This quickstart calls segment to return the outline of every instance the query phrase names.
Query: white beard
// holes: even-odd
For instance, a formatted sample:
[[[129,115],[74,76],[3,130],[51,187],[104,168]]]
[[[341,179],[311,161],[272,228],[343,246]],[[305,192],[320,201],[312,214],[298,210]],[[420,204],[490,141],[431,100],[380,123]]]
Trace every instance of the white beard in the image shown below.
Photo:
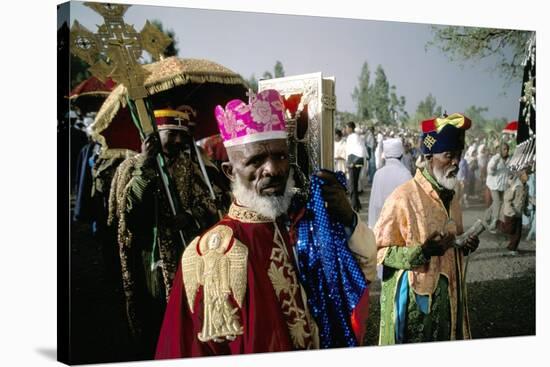
[[[453,190],[457,184],[458,180],[456,176],[457,175],[450,177],[447,175],[455,169],[451,168],[450,168],[446,171],[441,170],[434,167],[433,169],[433,173],[434,177],[439,184],[445,188],[449,190]]]
[[[263,196],[257,193],[255,190],[246,188],[243,184],[239,176],[236,176],[236,180],[231,184],[233,196],[238,204],[248,208],[270,219],[275,219],[281,215],[287,213],[291,200],[295,193],[295,184],[292,169],[287,180],[284,193],[282,195],[274,196]]]

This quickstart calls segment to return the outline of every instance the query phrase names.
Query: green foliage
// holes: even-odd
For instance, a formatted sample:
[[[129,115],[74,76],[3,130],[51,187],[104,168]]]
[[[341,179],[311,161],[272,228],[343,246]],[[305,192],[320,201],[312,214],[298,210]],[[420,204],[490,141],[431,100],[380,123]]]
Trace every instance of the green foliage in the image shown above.
[[[352,121],[356,122],[356,124],[361,120],[356,114],[345,111],[341,111],[337,110],[335,112],[335,121],[334,125],[336,129],[337,128],[342,130],[347,122]]]
[[[396,88],[393,84],[390,88],[390,113],[392,117],[393,122],[393,113],[397,114],[397,122],[404,124],[409,118],[409,113],[405,110],[406,98],[403,96],[398,97],[396,92]]]
[[[418,130],[420,129],[420,122],[429,118],[438,117],[442,115],[442,107],[439,105],[437,105],[437,101],[435,97],[430,93],[424,100],[420,101],[417,107],[414,115],[407,118],[404,122],[407,127],[411,129]]]
[[[164,30],[162,22],[159,20],[152,20],[151,23],[157,27],[161,31],[171,38],[172,41],[167,47],[163,53],[164,58],[165,57],[176,56],[179,54],[179,49],[177,46],[177,41],[175,33],[172,29]]]
[[[285,72],[282,63],[279,61],[277,61],[274,67],[274,77],[276,78],[280,78],[285,76]]]
[[[467,141],[470,141],[474,139],[482,140],[486,139],[493,140],[498,140],[501,135],[503,130],[507,123],[506,119],[502,117],[498,118],[489,119],[484,116],[484,113],[488,112],[488,108],[472,105],[465,110],[464,113],[472,122],[472,127],[468,130],[467,137]]]
[[[375,80],[374,85],[372,89],[372,103],[374,111],[375,118],[384,124],[393,122],[393,119],[390,115],[390,107],[389,84],[387,78],[383,69],[381,65],[378,65],[375,74]]]
[[[532,32],[526,31],[489,28],[469,27],[441,26],[433,26],[432,31],[434,35],[434,39],[428,42],[426,47],[435,47],[442,51],[452,61],[458,61],[462,63],[465,61],[476,61],[493,55],[497,57],[497,62],[494,69],[498,71],[508,82],[514,79],[522,76],[523,68],[521,64],[526,56],[527,44]]]
[[[352,96],[353,101],[356,103],[357,109],[357,116],[361,119],[367,119],[372,118],[374,112],[371,105],[371,100],[368,95],[371,93],[370,78],[370,72],[367,60],[365,61],[362,67],[361,73],[358,80],[358,85],[354,89]]]
[[[273,79],[273,74],[270,72],[269,71],[265,71],[262,76],[262,79]]]
[[[418,104],[416,111],[416,115],[421,118],[421,120],[427,119],[431,117],[438,117],[442,115],[442,107],[437,105],[436,98],[430,93],[425,99]]]
[[[382,65],[378,65],[376,70],[374,83],[370,83],[370,71],[368,62],[364,61],[362,67],[357,86],[353,90],[352,97],[357,107],[357,115],[360,120],[376,120],[383,124],[407,121],[409,117],[405,109],[406,100],[404,96],[398,97],[395,86],[390,86]]]
[[[269,72],[271,71],[266,71],[262,74],[261,79],[267,79],[280,78],[285,76],[285,73],[283,65],[281,61],[277,60],[274,66],[273,73]],[[255,74],[252,74],[250,78],[246,81],[251,89],[255,92],[257,93],[258,89],[258,81]]]
[[[258,92],[258,81],[255,76],[255,74],[252,74],[250,78],[247,80],[245,81],[248,83],[248,87],[253,90],[254,94]]]

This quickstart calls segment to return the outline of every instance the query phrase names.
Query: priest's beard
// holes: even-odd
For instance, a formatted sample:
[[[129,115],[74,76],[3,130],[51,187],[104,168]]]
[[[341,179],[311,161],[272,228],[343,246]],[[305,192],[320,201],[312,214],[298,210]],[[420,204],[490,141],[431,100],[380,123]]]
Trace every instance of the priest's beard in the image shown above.
[[[238,204],[246,207],[270,219],[275,219],[281,215],[287,213],[291,200],[295,193],[295,182],[293,178],[293,172],[291,171],[287,180],[284,193],[282,195],[264,196],[259,194],[253,189],[249,189],[244,186],[239,176],[236,176],[236,180],[231,184],[233,196]]]
[[[433,172],[434,177],[440,185],[449,190],[453,190],[458,182],[457,175],[456,176],[458,169],[455,167],[451,167],[446,170],[441,169],[434,167]]]

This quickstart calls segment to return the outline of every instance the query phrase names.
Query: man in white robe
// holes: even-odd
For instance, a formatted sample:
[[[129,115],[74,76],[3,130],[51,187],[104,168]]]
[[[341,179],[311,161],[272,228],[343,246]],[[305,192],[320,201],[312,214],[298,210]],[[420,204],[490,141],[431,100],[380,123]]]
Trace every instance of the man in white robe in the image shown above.
[[[391,138],[383,141],[384,149],[385,165],[375,172],[372,189],[369,201],[368,224],[370,228],[374,227],[387,197],[393,192],[395,188],[412,178],[411,172],[400,162],[404,152],[404,148],[400,138]]]

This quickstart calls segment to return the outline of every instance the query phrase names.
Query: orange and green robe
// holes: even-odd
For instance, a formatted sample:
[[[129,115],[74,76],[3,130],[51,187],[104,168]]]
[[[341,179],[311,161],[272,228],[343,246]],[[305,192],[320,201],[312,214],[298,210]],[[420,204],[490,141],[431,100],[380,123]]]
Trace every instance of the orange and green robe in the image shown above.
[[[465,287],[462,283],[464,266],[462,251],[454,248],[448,249],[443,255],[427,258],[423,255],[421,246],[434,231],[458,235],[463,232],[462,213],[458,200],[451,190],[444,189],[431,176],[425,168],[423,172],[419,170],[413,178],[397,188],[387,199],[374,230],[378,251],[378,265],[383,267],[382,286],[380,299],[381,311],[379,344],[384,345],[401,343],[443,340],[470,339]]]

